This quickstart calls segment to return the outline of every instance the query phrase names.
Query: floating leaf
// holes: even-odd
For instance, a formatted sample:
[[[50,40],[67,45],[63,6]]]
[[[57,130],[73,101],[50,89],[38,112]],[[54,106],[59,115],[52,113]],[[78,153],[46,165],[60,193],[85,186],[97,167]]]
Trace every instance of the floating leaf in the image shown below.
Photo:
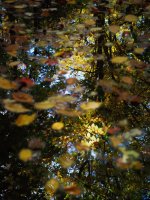
[[[128,57],[120,56],[115,56],[117,57],[113,57],[111,60],[112,63],[121,64],[127,61],[128,59]]]
[[[76,147],[78,151],[89,151],[90,150],[90,146],[85,143],[81,142],[83,143],[80,143],[76,144]]]
[[[116,25],[113,25],[109,26],[109,29],[111,32],[116,34],[120,29],[120,26]]]
[[[55,179],[54,178],[50,179],[50,180],[46,182],[45,187],[46,192],[51,196],[53,196],[56,191],[59,187],[59,182]]]
[[[71,85],[77,83],[78,80],[75,78],[68,78],[66,81],[68,85]]]
[[[63,168],[67,168],[71,166],[74,162],[74,157],[71,155],[67,153],[65,154],[64,154],[59,158],[59,162]]]
[[[25,126],[30,124],[35,120],[36,116],[35,112],[34,114],[30,115],[23,114],[18,116],[18,117],[15,122],[16,125],[19,126]]]
[[[118,127],[111,127],[113,128],[109,128],[108,131],[109,134],[114,134],[120,131],[121,129]]]
[[[64,190],[69,194],[72,195],[80,195],[81,191],[81,189],[75,184],[73,184],[73,185],[65,187],[64,186]]]
[[[135,48],[134,51],[136,54],[142,54],[143,53],[145,49],[143,48]]]
[[[24,113],[30,111],[30,110],[26,108],[21,104],[15,103],[15,101],[14,100],[6,99],[4,101],[3,99],[4,106],[6,109],[12,112],[19,113]]]
[[[86,102],[81,104],[80,107],[84,110],[93,110],[98,108],[103,104],[100,102],[96,102],[92,101],[94,102],[90,101],[92,102]]]
[[[121,81],[130,85],[133,84],[133,81],[131,77],[125,76],[121,78]]]
[[[28,147],[31,149],[35,149],[33,150],[37,149],[35,150],[40,149],[41,149],[45,147],[45,143],[39,138],[31,138],[31,140],[29,140],[28,145]]]
[[[16,66],[20,64],[20,61],[12,61],[14,62],[10,62],[9,65],[11,67],[12,67]]]
[[[138,17],[134,15],[126,15],[125,17],[125,21],[132,22],[136,22],[138,19]]]
[[[32,103],[34,101],[32,96],[28,94],[21,92],[16,92],[12,94],[13,99],[15,99],[17,101],[21,102]]]
[[[58,131],[64,128],[64,123],[60,122],[56,122],[52,124],[52,129],[54,130],[58,130]]]
[[[29,149],[22,149],[19,153],[19,159],[25,162],[27,162],[27,161],[31,160],[32,156],[32,151]]]
[[[16,89],[17,85],[16,83],[8,80],[2,77],[0,77],[0,88],[9,90],[10,89]]]
[[[55,105],[56,104],[52,101],[46,100],[44,101],[35,103],[34,106],[36,109],[41,110],[50,109],[54,107]]]

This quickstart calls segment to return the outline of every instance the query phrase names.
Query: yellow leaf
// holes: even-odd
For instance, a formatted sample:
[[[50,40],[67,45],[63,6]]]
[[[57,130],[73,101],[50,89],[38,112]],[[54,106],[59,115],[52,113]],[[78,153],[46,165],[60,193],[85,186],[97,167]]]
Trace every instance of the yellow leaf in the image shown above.
[[[59,187],[59,182],[55,179],[54,178],[50,179],[50,180],[46,182],[45,187],[46,192],[51,196],[53,196],[53,195]]]
[[[0,77],[0,88],[5,89],[9,89],[7,90],[12,89],[16,89],[17,86],[15,82],[10,81],[2,77]]]
[[[19,153],[19,159],[25,162],[27,162],[27,161],[31,160],[32,156],[32,151],[29,149],[22,149]]]
[[[71,166],[74,162],[74,157],[67,153],[65,154],[64,154],[59,158],[59,162],[63,168],[67,168]]]
[[[30,110],[26,108],[21,104],[15,103],[15,101],[14,100],[6,99],[4,101],[3,99],[4,106],[6,109],[12,112],[19,113],[24,113],[30,111]]]
[[[27,114],[22,115],[24,114],[18,116],[17,120],[16,118],[15,124],[18,126],[24,126],[28,125],[34,121],[36,117],[36,114],[35,113],[31,115],[25,115]]]
[[[112,63],[121,64],[127,61],[129,59],[127,57],[121,56],[115,56],[117,57],[113,57],[111,61]]]
[[[60,122],[56,122],[52,124],[52,129],[55,130],[62,130],[60,129],[64,128],[64,123]]]
[[[138,17],[134,15],[126,15],[125,17],[125,21],[132,22],[136,22],[138,19]]]
[[[144,52],[144,48],[136,48],[135,47],[134,52],[138,54],[142,54]]]
[[[40,102],[34,104],[34,107],[39,110],[51,109],[52,108],[55,106],[55,103],[51,101],[47,100]]]
[[[84,110],[93,110],[98,108],[103,104],[100,102],[96,102],[92,101],[94,102],[90,101],[92,102],[86,102],[81,104],[80,107]]]

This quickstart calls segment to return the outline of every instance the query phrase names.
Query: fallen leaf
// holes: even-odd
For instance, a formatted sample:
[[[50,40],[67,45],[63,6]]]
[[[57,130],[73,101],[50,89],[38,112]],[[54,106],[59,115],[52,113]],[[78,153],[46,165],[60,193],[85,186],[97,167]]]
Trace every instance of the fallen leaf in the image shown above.
[[[80,105],[81,109],[86,110],[93,110],[98,108],[103,104],[101,102],[97,102],[91,101],[92,102],[87,102],[83,103]]]
[[[111,32],[116,34],[120,29],[120,26],[116,25],[113,25],[109,26],[109,29]]]
[[[31,160],[32,156],[32,151],[29,149],[22,149],[19,153],[19,159],[25,162],[27,162],[27,161]]]
[[[50,109],[54,107],[55,105],[56,104],[52,101],[46,100],[44,101],[35,103],[34,106],[36,109],[41,110]]]
[[[56,191],[59,187],[59,183],[58,180],[57,180],[53,178],[51,179],[50,180],[46,182],[45,187],[46,192],[51,196],[53,196]]]
[[[30,115],[25,114],[19,115],[15,122],[16,125],[19,126],[25,126],[30,124],[35,120],[36,116],[35,112],[34,114]]]
[[[59,158],[59,162],[63,168],[67,168],[71,166],[74,162],[74,157],[71,155],[67,153],[65,154],[64,154]]]
[[[64,189],[68,194],[73,195],[80,195],[81,191],[81,190],[76,184],[72,184],[74,185],[64,187]]]
[[[68,78],[66,81],[68,85],[72,85],[76,83],[77,83],[78,80],[75,78]]]
[[[2,77],[0,77],[0,88],[9,90],[10,89],[16,89],[17,88],[17,84],[14,82],[8,80]]]
[[[64,128],[64,123],[60,122],[56,122],[52,124],[52,129],[55,130],[59,131],[60,130]]]
[[[33,101],[34,101],[32,96],[28,94],[21,92],[16,92],[12,94],[13,99],[19,102],[33,103]]]
[[[138,17],[134,15],[126,15],[125,17],[125,21],[132,22],[136,22],[138,19]]]
[[[21,104],[15,103],[15,101],[13,100],[8,99],[4,99],[3,101],[4,107],[8,110],[12,112],[19,113],[24,113],[30,111],[30,110],[26,108]]]
[[[113,57],[111,60],[112,63],[121,64],[127,61],[128,59],[128,57],[120,56],[115,56],[117,57]]]

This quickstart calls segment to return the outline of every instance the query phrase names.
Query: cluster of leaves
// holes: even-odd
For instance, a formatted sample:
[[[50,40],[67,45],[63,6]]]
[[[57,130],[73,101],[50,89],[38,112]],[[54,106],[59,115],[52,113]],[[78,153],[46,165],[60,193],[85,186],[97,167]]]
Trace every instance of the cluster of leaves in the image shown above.
[[[149,149],[148,148],[149,117],[148,113],[149,109],[149,46],[148,42],[147,25],[150,7],[146,1],[136,0],[127,1],[117,0],[104,1],[92,0],[88,1],[82,0],[24,1],[7,0],[0,2],[0,17],[1,21],[0,34],[1,39],[0,50],[0,92],[1,96],[0,113],[1,126],[0,131],[1,151],[2,159],[0,165],[2,180],[2,186],[1,195],[2,199],[91,199],[95,198],[104,200],[115,199],[141,199],[147,189],[148,177],[147,179]]]

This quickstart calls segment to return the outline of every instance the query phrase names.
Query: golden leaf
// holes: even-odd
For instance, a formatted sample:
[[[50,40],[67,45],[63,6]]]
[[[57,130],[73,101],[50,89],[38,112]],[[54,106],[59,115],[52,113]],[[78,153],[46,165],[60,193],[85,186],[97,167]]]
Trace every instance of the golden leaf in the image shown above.
[[[138,17],[134,15],[126,15],[125,17],[125,21],[132,22],[136,22],[138,19]]]
[[[92,102],[87,102],[83,103],[80,105],[81,109],[86,110],[93,110],[98,108],[103,104],[101,102],[97,102],[91,101]]]
[[[90,146],[87,144],[83,142],[81,143],[76,144],[76,147],[78,151],[89,151],[90,150]]]
[[[32,156],[32,151],[29,149],[22,149],[19,153],[19,159],[25,162],[27,162],[27,161],[31,160]]]
[[[15,124],[18,126],[24,126],[28,125],[34,121],[36,117],[36,114],[35,113],[31,115],[25,115],[27,114],[22,115],[24,114],[18,116],[17,120],[16,118]]]
[[[64,123],[60,122],[56,122],[52,124],[52,129],[55,130],[62,130],[60,129],[64,128]]]
[[[59,162],[63,168],[67,168],[71,166],[74,162],[74,157],[67,153],[65,154],[64,154],[59,158]]]
[[[46,192],[51,196],[53,196],[53,195],[59,187],[59,182],[55,179],[54,178],[50,179],[50,180],[46,182],[45,187]]]
[[[17,85],[16,83],[8,80],[2,77],[0,77],[0,88],[5,89],[9,89],[7,90],[12,89],[16,89]]]
[[[54,107],[55,105],[56,104],[52,101],[46,100],[44,101],[35,103],[34,106],[36,109],[41,110],[50,109]]]
[[[75,78],[68,78],[66,81],[68,85],[71,85],[77,83],[78,80]]]
[[[135,48],[134,51],[136,54],[142,54],[144,52],[144,48]]]
[[[121,56],[115,56],[117,57],[113,57],[111,61],[112,63],[121,64],[127,61],[129,59],[127,57]]]
[[[12,112],[18,113],[22,113],[30,111],[30,110],[26,108],[21,104],[15,103],[15,101],[14,100],[6,99],[4,101],[3,99],[4,106],[6,109]]]

